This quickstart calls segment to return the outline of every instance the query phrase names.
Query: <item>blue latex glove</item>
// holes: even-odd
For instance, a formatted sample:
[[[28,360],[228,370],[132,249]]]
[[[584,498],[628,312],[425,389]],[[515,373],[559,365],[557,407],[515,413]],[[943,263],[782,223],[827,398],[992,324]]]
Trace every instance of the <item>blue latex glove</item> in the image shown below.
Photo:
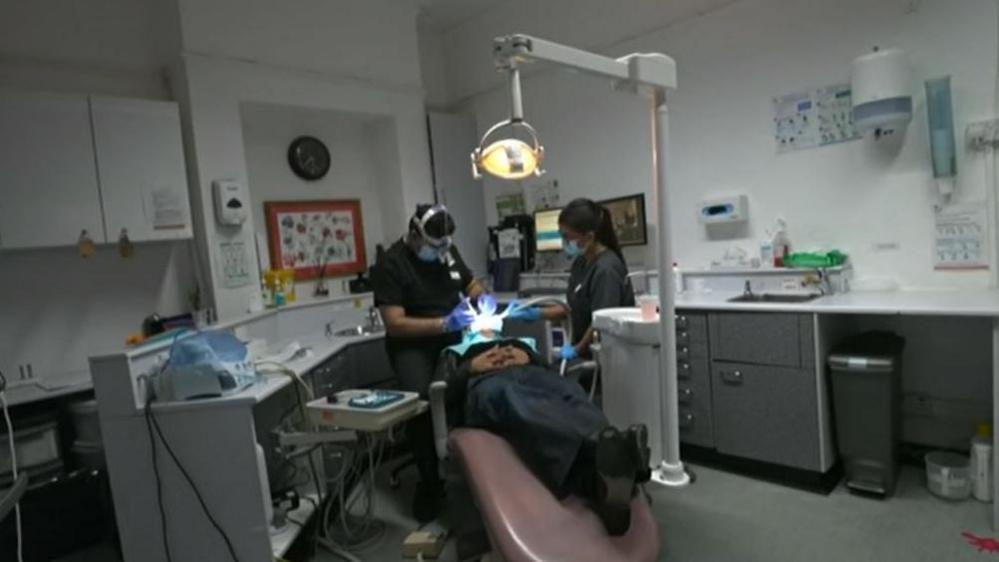
[[[564,344],[560,349],[560,357],[562,360],[569,361],[576,359],[578,355],[573,345],[569,344]]]
[[[444,318],[444,331],[451,332],[461,331],[472,323],[474,319],[474,313],[471,308],[468,298],[463,297],[456,307]]]
[[[509,319],[524,320],[524,321],[533,322],[539,320],[541,317],[541,309],[537,307],[522,307],[518,301],[511,301],[507,307],[505,317]]]

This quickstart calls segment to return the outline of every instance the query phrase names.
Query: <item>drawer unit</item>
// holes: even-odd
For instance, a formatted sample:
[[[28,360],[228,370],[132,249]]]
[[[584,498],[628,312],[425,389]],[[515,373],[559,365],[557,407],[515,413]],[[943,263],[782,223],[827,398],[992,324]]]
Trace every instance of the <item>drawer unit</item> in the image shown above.
[[[678,396],[680,421],[679,430],[681,442],[706,447],[714,447],[714,441],[709,348],[708,341],[707,317],[704,313],[678,314],[676,319]]]
[[[719,452],[746,458],[809,470],[822,470],[820,463],[817,396],[814,370],[713,361],[712,366],[712,388],[715,443]]]
[[[709,320],[712,359],[752,364],[814,369],[815,364],[813,325],[813,316],[809,314],[771,313],[733,313],[712,313]]]

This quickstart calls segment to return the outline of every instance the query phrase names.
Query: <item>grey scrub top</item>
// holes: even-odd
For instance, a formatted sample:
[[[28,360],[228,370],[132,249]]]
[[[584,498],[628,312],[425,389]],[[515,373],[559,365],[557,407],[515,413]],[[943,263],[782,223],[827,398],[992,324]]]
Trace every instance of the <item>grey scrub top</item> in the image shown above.
[[[635,301],[633,289],[627,275],[627,267],[614,251],[606,250],[601,253],[589,264],[584,256],[578,257],[571,266],[568,289],[567,300],[569,305],[572,325],[572,343],[578,343],[591,325],[593,312],[607,308],[635,306]]]

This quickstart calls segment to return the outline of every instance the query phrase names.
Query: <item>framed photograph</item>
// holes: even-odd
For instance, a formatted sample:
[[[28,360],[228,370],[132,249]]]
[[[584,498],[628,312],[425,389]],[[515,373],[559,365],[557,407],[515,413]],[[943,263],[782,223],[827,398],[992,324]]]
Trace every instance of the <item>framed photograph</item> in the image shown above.
[[[273,201],[264,203],[270,259],[273,269],[279,267],[293,269],[297,280],[316,279],[322,270],[322,277],[351,275],[365,270],[366,264],[360,200],[314,200],[310,201]]]
[[[625,246],[643,245],[647,244],[647,227],[645,209],[645,194],[636,194],[629,196],[605,200],[598,202],[610,212],[613,221],[616,234],[620,245]]]

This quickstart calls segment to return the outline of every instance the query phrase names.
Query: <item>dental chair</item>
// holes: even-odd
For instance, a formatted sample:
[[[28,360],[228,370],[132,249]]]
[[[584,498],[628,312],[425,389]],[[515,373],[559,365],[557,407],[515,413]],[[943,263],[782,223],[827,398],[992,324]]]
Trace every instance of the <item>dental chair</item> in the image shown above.
[[[631,503],[631,526],[623,536],[609,536],[600,519],[580,498],[572,496],[559,500],[538,480],[505,439],[486,430],[462,427],[449,430],[447,417],[448,387],[446,380],[432,382],[429,392],[436,450],[443,469],[452,456],[456,459],[483,519],[484,526],[494,555],[507,562],[544,562],[564,560],[579,562],[643,562],[656,560],[659,550],[659,530],[644,493],[636,494]],[[561,373],[566,375],[577,369],[593,369],[593,362],[584,362]],[[595,375],[590,398],[597,379]]]

